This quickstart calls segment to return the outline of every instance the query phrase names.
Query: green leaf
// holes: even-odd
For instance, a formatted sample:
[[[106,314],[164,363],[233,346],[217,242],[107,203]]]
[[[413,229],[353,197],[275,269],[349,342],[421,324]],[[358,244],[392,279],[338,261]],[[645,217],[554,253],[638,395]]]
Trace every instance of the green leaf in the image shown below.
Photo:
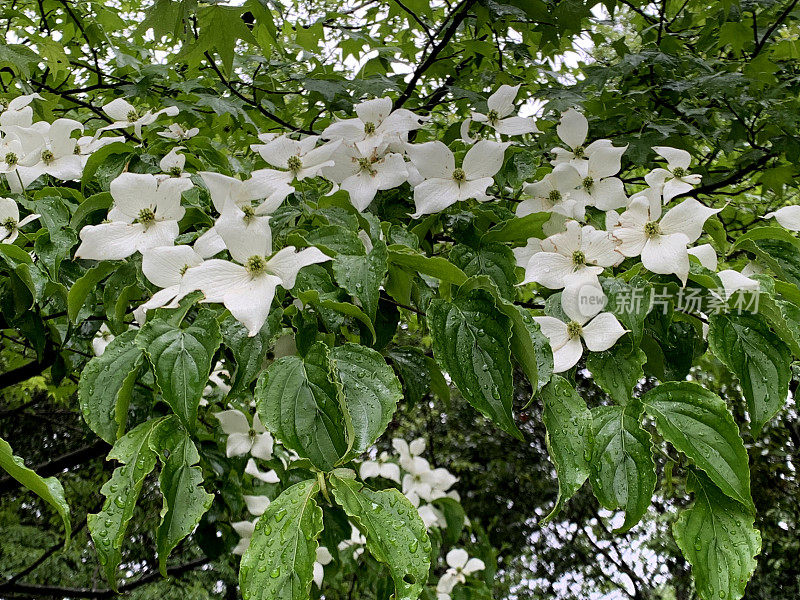
[[[333,474],[329,477],[335,501],[340,504],[366,538],[368,550],[376,560],[387,565],[395,584],[397,600],[417,600],[427,580],[430,567],[431,544],[425,526],[416,509],[400,491],[394,488],[376,492],[344,474]]]
[[[74,323],[77,319],[80,311],[90,293],[96,289],[98,283],[115,270],[120,265],[111,261],[103,261],[91,268],[72,285],[68,293],[68,319]]]
[[[102,355],[92,358],[82,372],[78,387],[78,399],[84,419],[91,429],[101,438],[111,444],[123,433],[127,422],[128,410],[134,385],[143,363],[144,352],[135,342],[138,331],[130,330],[114,338],[108,345]]]
[[[687,476],[687,489],[694,494],[695,501],[691,507],[682,511],[673,526],[673,534],[682,553],[692,566],[692,572],[697,591],[703,600],[737,600],[744,595],[746,585],[757,565],[755,557],[761,551],[761,534],[754,527],[754,517],[738,503],[728,498],[702,472],[690,471]]]
[[[206,492],[202,485],[203,479],[201,467],[196,466],[200,459],[197,449],[185,430],[180,425],[176,417],[168,417],[159,424],[150,439],[151,449],[159,455],[163,464],[159,478],[159,484],[163,499],[163,507],[161,513],[161,520],[156,533],[159,567],[161,574],[167,577],[167,560],[171,552],[182,540],[194,530],[204,513],[210,508],[214,495]]]
[[[486,275],[494,282],[503,298],[512,301],[516,296],[516,288],[517,278],[515,273],[516,265],[513,253],[508,246],[497,243],[488,243],[476,249],[465,245],[455,245],[449,255],[450,260],[468,276]]]
[[[463,284],[468,278],[464,272],[447,259],[440,257],[428,257],[418,253],[405,246],[393,245],[389,247],[389,263],[409,268],[416,272],[436,278],[442,281],[458,285]]]
[[[608,351],[589,353],[586,364],[595,382],[604,391],[617,403],[621,405],[627,404],[632,397],[632,393],[639,380],[643,377],[643,366],[647,358],[644,352],[638,348],[631,349],[629,345],[623,344],[617,344]]]
[[[551,218],[552,214],[548,212],[533,213],[520,218],[516,218],[497,224],[486,232],[481,239],[482,242],[510,242],[523,244],[530,238],[544,238],[545,235],[542,229],[543,224]]]
[[[544,387],[541,392],[543,407],[542,419],[547,430],[546,441],[551,460],[554,464],[558,475],[559,489],[557,500],[552,511],[542,520],[543,525],[555,517],[565,504],[583,484],[589,475],[589,460],[592,450],[592,416],[584,401],[566,379],[555,374],[549,384]]]
[[[654,419],[659,433],[679,451],[683,453],[702,469],[725,494],[739,502],[749,510],[755,511],[750,492],[750,474],[747,454],[732,415],[726,404],[719,396],[695,383],[687,382],[666,382],[647,392],[642,398],[646,412]]]
[[[100,491],[106,499],[99,513],[87,515],[87,522],[104,574],[112,588],[116,591],[117,571],[121,561],[121,550],[127,527],[135,509],[144,479],[154,469],[156,462],[156,454],[151,448],[149,443],[151,435],[161,419],[143,422],[117,441],[108,456],[107,460],[115,459],[125,465],[116,468],[111,477],[102,487]]]
[[[450,376],[467,401],[506,432],[522,440],[522,436],[513,420],[513,389],[510,345],[511,329],[511,320],[498,310],[490,293],[482,289],[472,289],[464,294],[459,293],[452,303],[438,298],[432,300],[427,311],[427,322],[431,331],[434,355]]]
[[[380,288],[388,269],[386,245],[382,242],[376,244],[371,252],[365,256],[355,256],[339,254],[333,259],[332,266],[336,281],[352,296],[358,299],[365,312],[374,323],[376,317]]]
[[[640,425],[641,405],[628,404],[627,406],[603,406],[592,409],[593,433],[593,447],[590,465],[590,480],[595,496],[603,507],[612,511],[620,509],[625,510],[625,522],[615,533],[627,531],[637,523],[646,512],[651,502],[657,480],[650,436]]]
[[[236,396],[246,390],[250,384],[263,369],[265,359],[275,337],[280,333],[283,314],[282,309],[275,309],[270,311],[269,315],[265,323],[256,335],[251,337],[246,327],[229,314],[225,318],[220,325],[223,344],[231,349],[236,365],[236,369],[231,382],[230,396]]]
[[[269,506],[257,522],[248,548],[241,560],[239,578],[242,596],[246,600],[305,600],[309,598],[319,534],[323,527],[323,513],[313,497],[320,491],[317,480],[308,480],[296,484],[282,492]]]
[[[710,316],[708,342],[711,350],[733,373],[739,381],[746,400],[754,435],[758,433],[762,428],[786,403],[788,396],[788,387],[791,376],[791,353],[787,345],[771,331],[760,315],[752,314],[732,314],[723,313]]]
[[[366,451],[385,430],[397,407],[397,403],[402,397],[402,387],[397,377],[382,355],[372,349],[359,345],[348,343],[333,349],[330,354],[343,389],[345,407],[352,425],[352,439],[347,441],[352,449],[351,454],[358,455]]]
[[[185,328],[180,328],[161,318],[150,320],[140,329],[135,341],[145,352],[153,368],[157,385],[164,398],[184,425],[193,429],[197,415],[197,409],[210,373],[213,357],[221,341],[219,325],[211,313],[201,313],[192,325]]]
[[[360,308],[353,304],[345,302],[340,302],[329,299],[321,299],[317,290],[309,290],[296,293],[296,297],[305,303],[311,304],[318,307],[335,311],[350,317],[354,318],[365,325],[372,335],[373,340],[377,338],[373,322]]]
[[[407,346],[398,346],[393,348],[388,352],[388,356],[392,361],[400,377],[404,392],[405,399],[412,405],[418,405],[431,389],[431,380],[426,355],[418,348]]]
[[[347,434],[349,428],[349,415],[343,412],[343,393],[335,372],[329,349],[323,344],[318,342],[311,347],[305,357],[291,356],[278,359],[259,378],[255,394],[258,412],[265,427],[288,448],[294,450],[303,458],[307,458],[320,470],[331,471],[348,452]]]
[[[541,331],[539,324],[531,317],[529,310],[506,301],[499,301],[498,308],[510,319],[512,328],[511,343],[511,351],[514,358],[518,362],[532,386],[534,394],[551,380],[553,369],[553,359],[552,350],[548,339]]]
[[[25,466],[22,459],[14,455],[11,447],[4,439],[0,438],[0,467],[27,489],[33,492],[54,508],[61,517],[65,531],[65,546],[69,541],[71,534],[70,510],[65,498],[63,488],[59,480],[54,477],[43,478],[33,471]]]

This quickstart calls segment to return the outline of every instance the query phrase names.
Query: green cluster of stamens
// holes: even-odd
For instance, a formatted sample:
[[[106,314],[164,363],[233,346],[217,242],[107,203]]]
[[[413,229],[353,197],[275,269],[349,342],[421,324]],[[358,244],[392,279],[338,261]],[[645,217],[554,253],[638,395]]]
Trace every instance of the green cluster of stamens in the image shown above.
[[[577,158],[583,158],[585,155],[585,148],[582,146],[580,146],[574,149],[574,156]]]
[[[255,210],[252,206],[246,205],[242,207],[242,212],[244,213],[243,220],[246,224],[251,222],[255,218],[256,214],[255,215]]]
[[[46,165],[51,163],[55,160],[55,156],[53,152],[50,150],[44,150],[41,154],[41,159]]]
[[[661,234],[661,229],[659,223],[655,221],[650,221],[644,224],[644,230],[646,237],[653,237]]]
[[[465,171],[461,168],[455,168],[452,173],[452,178],[458,183],[463,183],[466,179],[466,175]]]
[[[16,154],[12,152],[10,152],[6,154],[5,159],[5,163],[9,166],[13,166],[17,164],[18,160],[18,158]]]
[[[291,172],[296,173],[300,171],[303,167],[302,161],[299,156],[293,155],[288,158],[287,163],[288,168]]]
[[[144,208],[139,211],[138,217],[136,220],[137,222],[146,226],[146,227],[152,224],[155,220],[155,215],[154,211],[150,208]]]
[[[561,201],[563,197],[561,192],[558,190],[551,190],[548,195],[548,199],[551,203],[555,204]]]
[[[8,232],[12,232],[17,229],[17,221],[11,217],[7,217],[2,223],[2,225]]]
[[[673,175],[677,178],[681,178],[687,175],[687,170],[682,167],[675,167],[672,171]]]
[[[572,255],[572,262],[575,267],[581,267],[586,265],[586,256],[584,252],[580,250],[575,250]]]
[[[365,123],[364,124],[364,132],[366,135],[370,135],[374,133],[376,130],[376,125],[372,122],[367,122]]]
[[[493,125],[497,123],[499,120],[499,114],[494,110],[489,110],[487,114],[487,119],[489,123]]]
[[[127,113],[127,117],[126,117],[129,122],[133,122],[137,120],[139,116],[136,110],[132,110]]]
[[[572,321],[567,324],[567,331],[569,338],[573,339],[578,338],[581,334],[583,330],[582,325],[576,321]]]
[[[255,276],[264,272],[266,268],[266,261],[264,257],[256,255],[249,257],[244,266],[247,271],[251,276]]]
[[[371,158],[358,158],[357,161],[359,168],[359,170],[368,174],[371,176],[376,176],[377,172],[373,165],[375,161]]]
[[[590,192],[595,183],[593,177],[589,176],[588,176],[584,178],[582,182],[582,186],[585,191]]]
[[[180,177],[182,173],[182,169],[178,166],[177,165],[172,167],[169,170],[169,174],[173,177]]]

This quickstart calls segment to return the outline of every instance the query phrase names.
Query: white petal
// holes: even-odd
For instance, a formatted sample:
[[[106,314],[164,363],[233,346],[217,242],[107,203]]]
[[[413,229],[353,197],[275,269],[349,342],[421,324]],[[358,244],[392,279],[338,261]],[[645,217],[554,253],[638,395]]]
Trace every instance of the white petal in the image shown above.
[[[597,279],[597,274],[588,269],[599,269],[599,267],[591,267],[583,269],[567,278],[565,287],[561,297],[561,305],[564,312],[569,318],[580,323],[584,323],[601,311],[607,302],[607,298]]]
[[[264,274],[248,280],[244,285],[238,286],[226,292],[223,299],[223,303],[233,316],[247,328],[249,337],[255,336],[261,329],[268,316],[277,285],[281,282],[280,278],[268,274]]]
[[[677,167],[688,169],[691,162],[691,154],[685,150],[662,146],[657,146],[652,149],[659,155],[666,159],[671,170]]]
[[[370,122],[377,127],[385,120],[391,111],[392,105],[392,100],[388,97],[368,100],[355,105],[354,109],[360,120],[364,123]]]
[[[406,147],[406,152],[422,176],[427,179],[434,178],[441,178],[446,179],[450,178],[455,167],[455,160],[452,151],[443,143],[439,141],[433,141],[421,144],[408,144]]]
[[[270,505],[270,500],[267,496],[261,495],[242,495],[249,512],[256,516],[261,516]]]
[[[242,192],[244,187],[244,183],[238,179],[213,172],[204,172],[198,173],[208,189],[214,206],[219,214],[223,211],[229,199],[240,205],[244,200]],[[249,200],[255,198],[246,198]]]
[[[453,568],[462,568],[468,563],[469,556],[465,549],[456,548],[449,551],[446,556],[447,565]]]
[[[265,460],[269,460],[272,458],[273,454],[274,441],[270,433],[261,433],[256,435],[250,452],[252,456]],[[254,424],[254,430],[255,428],[255,422]]]
[[[85,226],[80,232],[81,243],[74,257],[92,260],[117,260],[125,258],[135,253],[140,245],[145,234],[144,227],[140,224],[129,224],[118,222],[90,226]],[[177,233],[177,223],[175,228]]]
[[[533,281],[551,289],[559,289],[563,287],[565,278],[573,272],[573,264],[571,259],[561,254],[552,252],[540,252],[532,256],[526,266],[525,282],[529,282]]]
[[[468,179],[472,180],[494,176],[499,171],[503,164],[505,150],[510,146],[510,142],[500,143],[487,140],[482,140],[474,144],[466,154],[463,161],[463,168]]]
[[[280,479],[274,469],[265,472],[258,469],[254,459],[250,458],[248,461],[244,472],[266,483],[279,483]]]
[[[222,428],[225,433],[230,435],[235,433],[244,434],[248,434],[250,430],[250,425],[248,420],[244,413],[238,410],[232,409],[214,413],[214,415],[220,422]]]
[[[677,196],[688,192],[693,189],[693,185],[677,178],[673,178],[666,181],[663,186],[662,191],[664,203],[667,203]]]
[[[365,461],[361,464],[359,472],[360,476],[363,480],[374,477],[378,477],[380,474],[380,469],[381,465],[377,462],[373,461]]]
[[[316,553],[316,562],[322,565],[326,565],[330,563],[333,559],[333,558],[329,550],[324,546],[318,546]]]
[[[505,85],[501,85],[487,100],[488,109],[496,112],[500,118],[502,118],[512,113],[514,109],[514,101],[518,93],[520,85],[515,86]]]
[[[575,149],[583,145],[585,141],[588,131],[588,121],[583,115],[573,108],[570,108],[562,114],[560,121],[556,129],[560,139],[571,148]]]
[[[589,156],[588,171],[589,175],[597,180],[598,179],[609,177],[616,175],[621,170],[621,157],[627,148],[627,146],[621,147],[606,146],[599,148]]]
[[[528,117],[512,116],[503,119],[495,125],[495,130],[502,135],[521,135],[529,133],[539,133],[535,119]]]
[[[793,205],[783,207],[775,211],[766,214],[764,217],[766,219],[774,217],[781,226],[792,231],[800,231],[800,205]]]
[[[317,587],[320,588],[323,582],[324,576],[324,570],[323,565],[318,562],[314,562],[312,569],[312,578]]]
[[[625,334],[625,330],[614,315],[609,312],[604,312],[599,314],[589,323],[583,327],[582,336],[589,350],[597,352],[606,350],[613,346],[620,337]]]
[[[693,242],[699,238],[702,233],[703,225],[707,219],[721,210],[707,207],[695,199],[691,198],[684,201],[680,204],[669,210],[660,221],[661,230],[665,234],[683,233],[688,238],[689,242]]]
[[[723,285],[725,292],[725,297],[728,298],[734,293],[739,290],[758,291],[760,287],[760,283],[734,270],[724,270],[716,273]]]
[[[300,156],[302,149],[300,142],[284,135],[266,144],[255,144],[251,146],[253,150],[257,151],[264,160],[271,165],[283,169],[288,168],[288,161],[291,156]]]
[[[485,569],[485,564],[481,559],[475,558],[470,558],[466,564],[463,568],[463,572],[466,574],[470,574]]]
[[[459,200],[460,192],[458,184],[451,178],[435,178],[431,179],[427,179],[414,188],[414,199],[416,210],[412,217],[417,218],[424,215],[437,213],[447,208]]]
[[[251,257],[256,256],[263,257],[269,255],[272,248],[272,239],[268,216],[253,216],[245,219],[245,213],[233,203],[229,203],[215,224],[214,228],[223,240],[233,259],[243,264]]]
[[[267,270],[273,274],[280,278],[281,284],[285,289],[290,290],[294,287],[297,274],[303,267],[328,261],[331,258],[315,247],[311,247],[295,252],[295,247],[289,246],[278,252],[267,261]]]
[[[542,334],[546,336],[550,342],[551,347],[555,350],[564,346],[568,342],[569,337],[566,323],[557,318],[546,316],[533,317],[534,321],[538,323],[541,329]]]
[[[201,265],[203,260],[190,246],[182,245],[180,246],[167,246],[147,249],[143,252],[142,267],[142,272],[154,285],[163,288],[180,284],[183,272],[189,267]]]
[[[111,101],[102,106],[102,110],[115,121],[128,121],[128,115],[136,110],[133,106],[125,100],[121,98],[116,99]]]
[[[114,200],[114,207],[109,216],[114,220],[118,220],[116,216],[112,216],[114,211],[118,211],[127,216],[131,221],[138,218],[141,209],[155,209],[157,197],[158,180],[153,175],[124,172],[110,182],[110,192]]]
[[[643,266],[652,272],[660,274],[676,274],[685,285],[689,270],[689,263],[687,247],[688,239],[685,234],[676,233],[669,235],[659,235],[648,239],[641,253],[641,258]]]
[[[717,254],[713,247],[709,244],[705,244],[688,249],[688,253],[698,258],[702,266],[709,270],[716,271],[718,264],[718,259]]]
[[[233,433],[228,436],[226,446],[226,455],[228,458],[245,454],[249,452],[252,445],[252,441],[249,435],[245,433]]]
[[[554,373],[560,373],[568,370],[574,366],[579,361],[583,351],[583,347],[579,338],[574,338],[568,340],[564,345],[557,349],[553,350],[554,365],[553,370]]]
[[[412,455],[418,456],[422,454],[425,449],[426,443],[424,438],[418,438],[409,443],[409,450]]]
[[[250,275],[244,267],[228,261],[217,259],[211,259],[198,266],[187,270],[181,282],[181,293],[187,293],[198,289],[203,292],[208,302],[222,302],[226,294],[229,290],[245,286],[250,282]]]
[[[213,226],[194,241],[193,247],[196,253],[204,259],[209,258],[227,249],[226,248],[225,242]]]

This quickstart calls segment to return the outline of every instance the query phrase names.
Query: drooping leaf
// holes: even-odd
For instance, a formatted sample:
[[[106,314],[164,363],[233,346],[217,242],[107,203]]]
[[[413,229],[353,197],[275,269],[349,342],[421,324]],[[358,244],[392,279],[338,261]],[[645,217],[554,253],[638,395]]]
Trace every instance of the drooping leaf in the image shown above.
[[[631,404],[624,406],[603,406],[592,409],[593,433],[593,447],[590,465],[590,480],[595,496],[603,507],[609,510],[625,510],[625,520],[618,532],[626,531],[638,523],[650,505],[657,480],[650,436],[640,425],[641,405]]]
[[[447,259],[440,257],[427,257],[407,247],[399,245],[391,245],[389,249],[389,262],[438,279],[453,284],[460,285],[465,282],[468,278],[464,272]]]
[[[542,525],[555,517],[564,505],[584,483],[589,475],[589,461],[592,451],[592,416],[585,402],[567,380],[557,375],[540,391],[543,407],[542,419],[547,430],[546,441],[551,460],[555,464],[559,485],[558,497],[551,512],[543,519]]]
[[[319,491],[319,483],[315,480],[307,480],[296,484],[285,490],[268,507],[258,520],[249,546],[241,560],[239,578],[243,598],[247,600],[305,600],[309,598],[319,534],[323,527],[323,513],[314,498]]]
[[[385,430],[397,407],[397,403],[402,397],[402,387],[395,373],[378,352],[363,346],[349,343],[332,349],[331,355],[344,395],[344,402],[346,411],[352,424],[352,441],[348,440],[353,455],[358,455],[366,451]]]
[[[621,405],[627,404],[636,385],[643,376],[643,365],[646,361],[646,354],[639,348],[631,349],[629,345],[623,344],[617,344],[609,350],[602,352],[593,352],[588,355],[586,364],[595,382],[604,391],[617,403]]]
[[[710,316],[708,338],[711,351],[737,376],[748,406],[748,410],[754,433],[758,432],[787,402],[790,374],[791,353],[787,345],[771,331],[760,314],[734,314],[722,313]]]
[[[116,269],[118,265],[111,261],[104,261],[91,268],[70,287],[68,294],[68,316],[71,321],[75,322],[81,309],[90,293],[96,288],[97,284]]]
[[[26,467],[22,459],[14,455],[11,447],[4,439],[0,438],[0,467],[27,489],[32,491],[55,509],[61,517],[65,531],[65,544],[69,541],[71,534],[70,508],[65,498],[63,488],[59,480],[54,477],[43,478],[34,471]]]
[[[150,447],[150,437],[161,419],[156,419],[142,423],[117,441],[106,459],[119,461],[123,465],[115,469],[111,477],[102,487],[100,492],[106,498],[100,512],[86,516],[88,527],[105,576],[112,588],[116,590],[117,571],[121,561],[121,552],[123,541],[126,537],[126,531],[139,497],[144,479],[154,468],[156,463],[156,454]]]
[[[212,314],[201,314],[195,322],[186,328],[177,327],[166,320],[157,318],[148,321],[140,330],[135,341],[145,352],[153,368],[157,385],[164,398],[185,426],[193,429],[197,415],[197,409],[212,366],[212,358],[221,341],[219,326]]]
[[[657,386],[646,393],[642,398],[645,410],[654,419],[659,433],[677,449],[691,459],[727,495],[740,503],[750,511],[755,511],[750,492],[750,474],[747,453],[732,415],[725,403],[719,396],[695,383],[687,382],[668,382]]]
[[[516,296],[516,287],[517,280],[515,272],[516,262],[513,253],[508,246],[498,243],[488,243],[475,248],[465,245],[455,245],[449,255],[454,264],[458,267],[468,276],[485,275],[489,277],[497,287],[502,298],[512,301]]]
[[[512,371],[510,346],[511,320],[497,308],[491,295],[484,289],[473,289],[464,294],[460,294],[451,302],[440,299],[431,300],[427,313],[427,321],[432,333],[434,355],[450,376],[466,400],[505,431],[519,439],[523,439],[514,422],[512,410],[513,398]]]
[[[111,444],[124,432],[133,388],[143,363],[144,351],[135,342],[137,331],[129,330],[114,338],[106,347],[102,355],[92,358],[82,372],[78,388],[78,398],[82,414],[89,427],[101,438]]]
[[[348,452],[349,414],[343,410],[343,392],[327,347],[321,343],[315,343],[303,357],[290,356],[277,359],[259,378],[255,395],[258,412],[265,427],[271,432],[287,447],[297,452],[302,458],[307,458],[318,468],[324,471],[331,471]]]
[[[210,507],[215,495],[206,492],[202,485],[203,479],[201,467],[196,466],[200,458],[197,449],[185,430],[181,426],[178,419],[173,416],[161,421],[152,435],[149,442],[152,450],[158,454],[163,464],[159,478],[159,484],[163,499],[161,518],[156,534],[159,568],[163,576],[167,576],[167,560],[172,550],[188,535],[194,530],[203,515]]]
[[[425,526],[416,509],[400,491],[394,488],[376,492],[342,473],[333,473],[330,478],[333,495],[336,501],[353,520],[367,540],[367,548],[375,559],[387,565],[395,584],[397,600],[416,600],[427,580],[430,564],[431,545]]]
[[[333,272],[337,282],[352,296],[358,299],[365,312],[374,323],[376,317],[380,288],[388,269],[386,244],[382,242],[376,244],[372,250],[366,256],[339,254],[333,260]]]
[[[687,489],[694,494],[694,505],[682,511],[673,526],[674,537],[684,556],[692,566],[692,573],[698,593],[703,600],[739,600],[744,594],[746,585],[756,566],[755,556],[761,551],[761,534],[754,527],[754,516],[740,504],[732,500],[719,490],[709,478],[699,471],[690,471],[687,476]]]

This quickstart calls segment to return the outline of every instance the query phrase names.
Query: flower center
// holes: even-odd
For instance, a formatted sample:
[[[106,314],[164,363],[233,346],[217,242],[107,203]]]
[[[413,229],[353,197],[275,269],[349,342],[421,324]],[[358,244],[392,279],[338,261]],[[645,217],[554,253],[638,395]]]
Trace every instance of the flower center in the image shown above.
[[[581,267],[586,265],[586,257],[584,252],[580,250],[575,250],[572,255],[572,262],[575,267]]]
[[[12,217],[8,217],[2,222],[2,226],[9,232],[12,232],[17,229],[17,222]]]
[[[155,215],[154,211],[150,208],[144,208],[139,211],[137,222],[138,222],[146,226],[146,227],[152,224],[155,220]]]
[[[365,172],[371,176],[376,176],[377,172],[373,167],[373,160],[370,158],[358,158],[357,163],[361,172]]]
[[[585,154],[585,148],[582,146],[580,146],[574,149],[574,156],[577,158],[584,158]]]
[[[251,440],[255,439],[257,432],[253,429],[251,428],[248,433],[249,433],[249,438],[250,436]]]
[[[50,150],[44,150],[41,155],[41,159],[47,166],[55,160],[55,156],[53,152]]]
[[[182,267],[181,268],[179,272],[182,277],[190,267],[190,265],[186,264]]]
[[[489,123],[494,125],[495,124],[499,121],[499,114],[494,110],[490,110],[487,114],[487,119]]]
[[[647,237],[652,237],[657,236],[661,234],[661,229],[659,223],[655,221],[648,221],[644,226],[644,232]]]
[[[173,177],[180,177],[182,173],[182,169],[178,166],[174,166],[169,169],[169,174]]]
[[[266,261],[263,256],[254,255],[247,259],[246,263],[244,265],[247,271],[251,276],[255,276],[260,274],[264,272],[266,268]]]
[[[128,112],[126,117],[129,122],[131,122],[135,121],[139,118],[138,114],[136,110],[132,110]]]
[[[567,324],[567,330],[568,336],[572,339],[578,338],[582,332],[582,325],[576,321],[572,321]]]
[[[548,195],[548,199],[551,203],[555,204],[562,201],[562,197],[563,199],[562,193],[558,190],[551,190]]]
[[[18,158],[16,154],[12,152],[8,152],[5,157],[5,161],[8,166],[13,166],[17,164],[18,160]]]
[[[366,135],[370,135],[374,133],[376,129],[376,125],[372,122],[367,122],[365,123],[364,124],[364,132]]]
[[[461,168],[455,168],[452,173],[452,178],[458,183],[463,183],[466,179],[466,175],[465,171]]]
[[[294,173],[299,172],[303,166],[302,161],[299,156],[294,155],[289,157],[287,161],[287,165],[288,169]]]
[[[590,192],[595,183],[593,177],[589,176],[588,176],[584,178],[582,182],[582,186],[585,191]]]
[[[251,206],[246,205],[242,207],[242,212],[244,213],[243,220],[248,225],[255,217],[255,209]]]
[[[675,167],[672,171],[673,175],[677,178],[681,178],[687,175],[687,170],[682,167]]]

